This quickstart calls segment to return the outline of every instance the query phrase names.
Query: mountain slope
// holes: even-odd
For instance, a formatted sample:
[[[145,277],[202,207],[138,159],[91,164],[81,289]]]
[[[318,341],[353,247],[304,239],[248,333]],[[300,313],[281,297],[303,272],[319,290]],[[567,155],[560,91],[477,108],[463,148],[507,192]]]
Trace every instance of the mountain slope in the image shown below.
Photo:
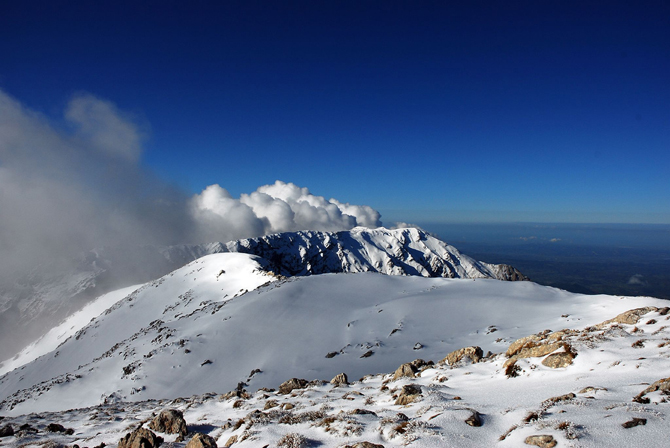
[[[137,400],[183,396],[232,389],[243,380],[253,389],[276,386],[288,377],[328,378],[343,371],[355,378],[366,374],[392,371],[401,363],[416,357],[436,360],[463,346],[474,345],[499,353],[506,342],[546,328],[561,328],[570,322],[582,326],[595,324],[608,315],[642,304],[662,302],[654,299],[578,295],[526,282],[388,276],[371,273],[355,274],[329,274],[276,281],[269,262],[256,256],[237,253],[225,253],[206,256],[139,289],[113,306],[52,352],[0,378],[0,412],[14,414],[88,406],[110,399]]]
[[[357,228],[351,231],[337,232],[298,232],[278,234],[226,243],[217,243],[159,248],[152,246],[108,248],[92,251],[68,268],[64,267],[57,272],[51,272],[48,267],[36,267],[35,271],[15,285],[0,284],[0,339],[4,342],[0,348],[0,360],[9,357],[40,337],[59,320],[64,319],[101,295],[119,288],[153,280],[205,255],[227,252],[239,252],[261,256],[269,262],[273,271],[284,276],[306,275],[336,272],[377,272],[393,275],[419,275],[429,277],[468,278],[496,278],[502,280],[523,280],[528,279],[511,266],[482,263],[462,254],[455,248],[417,229],[400,229],[396,230]]]

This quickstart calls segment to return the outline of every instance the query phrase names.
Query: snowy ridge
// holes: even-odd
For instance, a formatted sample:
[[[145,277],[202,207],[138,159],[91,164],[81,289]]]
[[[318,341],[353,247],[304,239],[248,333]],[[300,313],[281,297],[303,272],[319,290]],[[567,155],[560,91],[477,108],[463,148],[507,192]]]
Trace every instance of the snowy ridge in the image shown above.
[[[226,244],[218,243],[205,245],[175,246],[164,249],[163,254],[169,260],[187,260],[199,258],[208,254],[224,252],[239,252],[257,255],[268,260],[273,271],[284,276],[299,276],[328,273],[340,273],[375,272],[391,275],[416,275],[426,277],[465,278],[492,278],[511,281],[529,279],[509,265],[495,265],[477,261],[461,253],[454,247],[416,228],[389,229],[383,228],[371,229],[358,226],[350,231],[334,232],[303,231],[276,234],[230,242]]]
[[[123,287],[152,280],[206,255],[229,252],[240,252],[261,256],[270,263],[270,269],[283,276],[290,276],[342,272],[378,272],[390,275],[418,275],[426,277],[465,278],[496,278],[502,280],[528,280],[512,266],[482,263],[462,254],[455,248],[417,229],[370,229],[359,227],[351,231],[335,232],[290,232],[231,242],[173,246],[161,248],[150,246],[100,249],[89,253],[78,262],[76,268],[45,278],[36,275],[25,280],[25,285],[0,291],[0,336],[7,347],[0,347],[0,358],[8,358],[25,346],[27,340],[35,341],[49,329],[44,323],[58,319],[65,319],[74,312],[101,295]],[[5,371],[9,363],[5,362],[0,372]],[[37,275],[43,270],[36,268]]]

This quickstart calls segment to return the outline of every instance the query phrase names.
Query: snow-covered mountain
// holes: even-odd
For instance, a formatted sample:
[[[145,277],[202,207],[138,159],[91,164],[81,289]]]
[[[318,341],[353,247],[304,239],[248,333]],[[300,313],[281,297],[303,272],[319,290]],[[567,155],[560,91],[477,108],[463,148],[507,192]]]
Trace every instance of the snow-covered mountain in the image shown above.
[[[273,271],[284,276],[301,276],[328,273],[340,273],[375,272],[391,275],[416,275],[426,277],[465,278],[491,278],[508,281],[529,280],[513,267],[501,264],[495,265],[477,261],[461,253],[454,247],[417,228],[388,229],[384,228],[373,229],[358,227],[350,231],[334,232],[307,231],[276,234],[230,242],[226,244],[219,243],[203,245],[171,246],[162,251],[167,260],[182,264],[209,254],[228,252],[238,252],[256,255],[268,260]]]
[[[101,295],[119,288],[149,281],[164,275],[198,258],[215,253],[238,252],[258,255],[269,261],[273,271],[284,276],[308,275],[336,272],[379,272],[391,275],[419,275],[429,277],[468,278],[495,278],[503,280],[527,280],[525,276],[510,266],[482,263],[462,254],[455,248],[417,229],[378,229],[356,228],[351,231],[335,232],[303,232],[285,233],[225,243],[173,246],[161,248],[152,246],[107,248],[92,251],[73,264],[54,272],[49,266],[39,267],[14,284],[0,284],[0,338],[3,342],[0,352],[0,360],[11,357],[29,342],[43,335],[54,323],[64,319]]]
[[[0,439],[0,444],[42,443],[51,438],[58,443],[86,445],[112,444],[166,406],[183,410],[191,432],[208,433],[221,445],[246,446],[341,446],[363,440],[387,446],[520,446],[528,436],[545,435],[566,446],[617,446],[622,441],[637,446],[661,446],[666,437],[664,383],[655,383],[670,375],[666,300],[580,295],[527,282],[502,282],[497,280],[339,273],[287,278],[275,272],[278,264],[252,254],[220,253],[206,256],[134,291],[111,306],[51,352],[0,377],[0,413],[13,428],[28,423],[38,430]],[[286,394],[271,390],[293,377],[308,380],[292,382],[300,388]],[[352,384],[337,387],[314,380],[329,380],[344,371]],[[73,434],[46,432],[47,424],[53,422],[74,428]],[[186,445],[170,435],[162,434],[177,447]],[[480,426],[464,423],[476,413]],[[625,428],[621,424],[631,421],[639,427]],[[418,358],[412,366],[400,366]],[[82,320],[71,319],[75,328]]]

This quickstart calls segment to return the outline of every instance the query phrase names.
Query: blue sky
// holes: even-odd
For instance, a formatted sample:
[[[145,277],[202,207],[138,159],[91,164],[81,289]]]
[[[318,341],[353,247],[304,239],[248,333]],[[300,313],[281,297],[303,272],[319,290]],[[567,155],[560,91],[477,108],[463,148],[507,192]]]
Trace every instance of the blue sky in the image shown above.
[[[142,125],[147,135],[142,163],[159,176],[194,194],[216,182],[237,196],[278,179],[308,188],[315,194],[376,208],[384,221],[670,222],[670,4],[662,1],[624,2],[493,2],[269,2],[247,1],[217,2],[78,2],[26,1],[3,5],[0,17],[0,88],[29,108],[57,118],[72,95],[84,91],[112,102]]]

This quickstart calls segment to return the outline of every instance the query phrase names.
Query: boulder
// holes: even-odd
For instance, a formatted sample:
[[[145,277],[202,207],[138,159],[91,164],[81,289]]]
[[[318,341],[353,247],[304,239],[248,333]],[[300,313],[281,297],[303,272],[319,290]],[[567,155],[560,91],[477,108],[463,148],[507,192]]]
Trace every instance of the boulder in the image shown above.
[[[550,435],[533,435],[526,438],[524,444],[537,446],[541,448],[554,448],[557,444],[556,440]]]
[[[405,385],[402,389],[401,393],[398,397],[395,402],[396,405],[406,405],[418,400],[422,394],[421,387],[416,385]]]
[[[335,386],[347,385],[349,384],[347,375],[345,373],[341,373],[337,375],[330,381],[330,385],[331,384]]]
[[[217,448],[216,440],[212,437],[206,434],[196,433],[191,439],[188,443],[185,448]]]
[[[573,353],[569,352],[563,352],[551,354],[545,358],[542,362],[544,366],[552,368],[562,368],[571,365],[575,357]]]
[[[59,424],[55,423],[51,423],[47,426],[46,430],[49,432],[55,432],[62,433],[66,432],[66,428],[63,426]]]
[[[483,352],[481,348],[477,346],[471,346],[469,347],[465,347],[454,351],[448,354],[440,363],[447,363],[452,366],[461,361],[465,358],[469,358],[473,363],[477,363],[483,356]]]
[[[279,386],[278,394],[287,394],[291,393],[294,389],[305,389],[308,383],[305,379],[292,378],[292,379],[286,381]]]
[[[119,442],[117,448],[157,448],[163,441],[162,437],[155,436],[157,435],[150,430],[140,427],[135,430],[125,435]]]
[[[14,435],[14,430],[12,426],[8,424],[3,427],[0,428],[0,437],[9,437]]]
[[[400,366],[395,372],[393,377],[393,381],[406,377],[409,378],[415,378],[418,370],[412,363],[405,363]]]
[[[178,434],[183,437],[187,434],[187,426],[182,412],[176,409],[167,409],[161,411],[158,416],[153,419],[149,424],[149,428],[155,431],[167,434]]]

